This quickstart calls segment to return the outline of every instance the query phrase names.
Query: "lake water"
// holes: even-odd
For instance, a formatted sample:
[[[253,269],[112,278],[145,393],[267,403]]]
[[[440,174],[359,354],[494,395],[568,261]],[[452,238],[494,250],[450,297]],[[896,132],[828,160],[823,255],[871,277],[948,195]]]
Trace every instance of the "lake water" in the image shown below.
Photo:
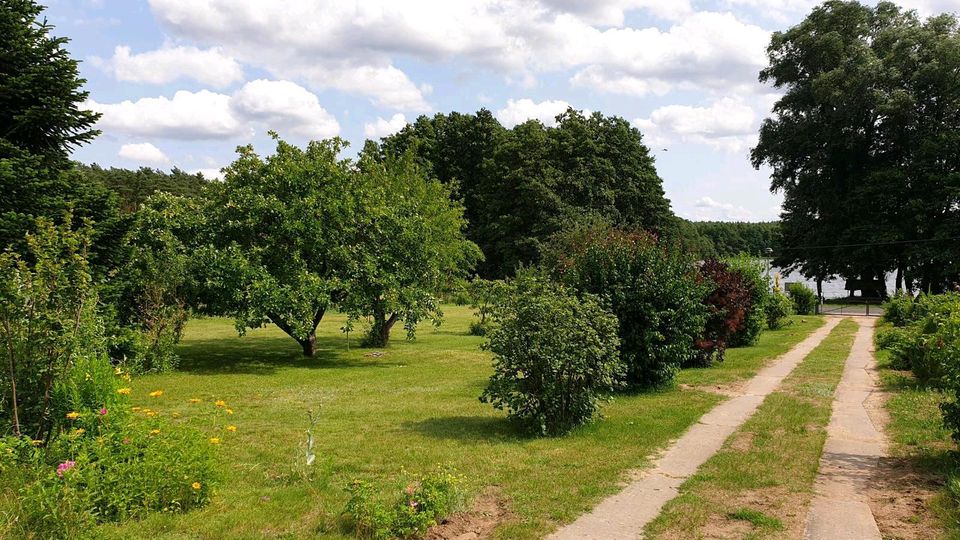
[[[830,280],[824,280],[822,285],[823,295],[825,299],[829,299],[844,298],[849,296],[849,292],[845,289],[846,281],[840,278]],[[779,274],[782,288],[785,284],[799,282],[804,284],[814,292],[817,291],[816,280],[806,279],[800,273],[796,271],[784,274],[781,268],[771,267],[771,276]],[[886,286],[888,294],[892,295],[895,291],[895,273],[888,273],[886,276]]]

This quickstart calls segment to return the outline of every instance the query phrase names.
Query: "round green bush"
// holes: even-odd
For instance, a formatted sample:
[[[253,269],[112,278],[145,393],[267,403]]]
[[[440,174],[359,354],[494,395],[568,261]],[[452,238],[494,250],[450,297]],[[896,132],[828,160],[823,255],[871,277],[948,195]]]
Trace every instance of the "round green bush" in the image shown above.
[[[788,317],[792,314],[793,304],[789,297],[778,291],[774,291],[769,298],[765,307],[767,329],[774,330],[784,327],[787,323]]]
[[[480,400],[508,412],[508,416],[535,433],[543,435],[557,435],[590,421],[597,412],[605,394],[615,389],[624,369],[618,353],[617,318],[601,307],[597,299],[590,295],[576,296],[573,291],[544,277],[521,271],[493,312],[496,324],[490,333],[486,348],[494,353],[493,374]]]
[[[624,381],[628,384],[643,387],[657,386],[670,382],[682,366],[697,354],[696,343],[704,331],[709,314],[701,302],[709,293],[709,285],[701,280],[693,260],[681,251],[662,247],[651,235],[641,232],[628,232],[602,226],[572,231],[557,238],[549,254],[548,262],[560,280],[581,292],[602,296],[618,319],[622,358],[627,370]]]
[[[796,314],[801,315],[810,315],[815,313],[817,304],[817,298],[816,293],[801,283],[789,283],[786,288],[787,293],[793,304],[793,308]]]

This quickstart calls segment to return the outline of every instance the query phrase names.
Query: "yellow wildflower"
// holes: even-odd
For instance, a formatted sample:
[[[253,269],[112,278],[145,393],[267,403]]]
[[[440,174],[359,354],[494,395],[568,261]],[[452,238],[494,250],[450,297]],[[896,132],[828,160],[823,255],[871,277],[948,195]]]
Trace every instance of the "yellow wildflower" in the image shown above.
[[[237,428],[235,425],[228,425],[225,429],[229,432],[236,432]]]
[[[148,411],[147,413],[146,411],[146,416],[151,417],[153,417],[158,416],[156,415],[159,414],[154,411]]]
[[[220,407],[226,407],[226,405],[225,401],[221,400],[217,400],[215,403],[215,406]]]
[[[152,429],[150,432],[151,435],[158,435],[160,434],[160,430],[158,429]]]
[[[198,482],[194,482],[191,487],[195,490],[200,490],[201,488],[201,484]]]
[[[180,413],[178,412],[174,412],[170,415],[174,418],[178,418],[180,417]]]
[[[163,395],[163,390],[156,390],[154,391],[149,393],[149,396],[152,397],[159,397]]]
[[[75,411],[73,411],[66,414],[66,418],[72,420],[78,419],[80,415],[81,414]]]
[[[192,398],[188,401],[193,404],[199,403],[202,401],[198,398]]]
[[[231,415],[235,412],[232,409],[228,408],[226,409],[225,410],[226,414]]]
[[[76,428],[74,432],[75,435],[81,435],[86,432],[84,428]]]
[[[209,439],[210,444],[218,445],[221,442],[219,438],[215,437]]]
[[[131,388],[121,388],[117,390],[117,393],[123,395],[128,395],[132,392]]]
[[[122,378],[123,380],[128,382],[132,380],[131,375],[128,373],[126,373],[122,375]]]
[[[41,440],[33,439],[32,441],[31,439],[31,444],[34,446],[39,446],[44,442]]]
[[[131,406],[131,411],[136,412],[142,411],[141,410],[142,408],[138,406],[133,406],[132,408]]]
[[[115,374],[117,375],[121,375],[123,371],[122,370],[119,366],[115,368]]]

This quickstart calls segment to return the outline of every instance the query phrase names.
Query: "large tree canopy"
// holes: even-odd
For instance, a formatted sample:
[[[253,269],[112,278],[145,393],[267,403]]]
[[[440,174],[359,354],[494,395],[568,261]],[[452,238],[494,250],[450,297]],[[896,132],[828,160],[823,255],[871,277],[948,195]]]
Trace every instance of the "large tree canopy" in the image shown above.
[[[75,220],[90,219],[105,225],[95,235],[109,235],[111,226],[106,224],[115,218],[115,203],[107,190],[78,182],[76,178],[65,173],[71,166],[68,156],[71,150],[93,139],[99,133],[92,128],[99,116],[80,107],[89,94],[81,89],[85,81],[79,77],[77,63],[63,47],[67,40],[50,36],[52,27],[39,17],[43,8],[31,0],[11,0],[0,3],[0,245],[9,246],[22,253],[26,252],[25,234],[32,229],[37,217],[61,218],[68,207],[72,207]],[[95,237],[93,254],[95,264],[100,255]]]
[[[785,194],[782,218],[783,249],[778,263],[799,269],[809,277],[881,278],[886,271],[896,270],[924,289],[940,290],[957,280],[960,264],[960,146],[960,36],[956,19],[948,14],[922,21],[912,12],[906,12],[888,1],[871,8],[855,2],[832,0],[817,8],[801,23],[785,32],[775,33],[768,49],[769,65],[759,77],[785,92],[761,127],[759,143],[751,155],[755,166],[768,165],[773,169],[771,189]]]
[[[380,143],[382,157],[399,155],[408,150],[414,151],[428,174],[453,187],[463,200],[468,221],[467,236],[481,247],[486,259],[480,266],[480,274],[490,277],[509,275],[520,265],[537,262],[546,239],[573,221],[599,217],[614,224],[661,233],[673,228],[675,221],[648,149],[643,143],[641,133],[623,119],[595,113],[589,115],[570,109],[557,117],[556,127],[547,127],[535,119],[506,130],[486,109],[472,115],[456,113],[421,118]]]

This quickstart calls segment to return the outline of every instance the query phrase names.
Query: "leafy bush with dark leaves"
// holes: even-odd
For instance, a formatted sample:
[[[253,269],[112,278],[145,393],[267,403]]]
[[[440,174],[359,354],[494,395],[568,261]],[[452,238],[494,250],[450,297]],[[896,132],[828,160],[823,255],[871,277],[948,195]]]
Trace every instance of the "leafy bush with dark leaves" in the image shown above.
[[[704,262],[700,267],[700,273],[704,281],[711,289],[703,302],[709,314],[703,333],[696,343],[698,352],[691,364],[707,366],[714,362],[721,362],[724,358],[725,351],[731,338],[744,326],[752,303],[751,291],[743,275],[732,270],[727,263],[711,259]]]
[[[601,306],[598,299],[588,294],[577,296],[573,290],[534,273],[523,270],[508,286],[502,301],[494,310],[495,323],[485,347],[494,353],[494,373],[480,399],[500,409],[532,431],[542,435],[557,435],[590,421],[598,411],[605,394],[615,389],[624,369],[619,357],[616,317]]]

